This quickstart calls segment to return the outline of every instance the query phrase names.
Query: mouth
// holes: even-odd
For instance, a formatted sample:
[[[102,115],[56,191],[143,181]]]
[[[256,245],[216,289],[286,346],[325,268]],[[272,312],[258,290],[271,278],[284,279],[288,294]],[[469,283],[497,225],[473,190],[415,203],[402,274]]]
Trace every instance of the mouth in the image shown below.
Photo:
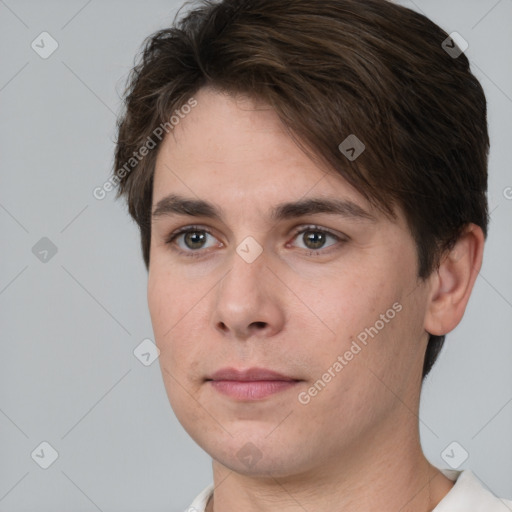
[[[290,377],[271,370],[260,368],[250,368],[246,370],[240,370],[233,368],[225,368],[216,372],[206,379],[215,391],[232,398],[236,400],[247,401],[261,400],[276,393],[291,389],[298,384],[301,380]]]

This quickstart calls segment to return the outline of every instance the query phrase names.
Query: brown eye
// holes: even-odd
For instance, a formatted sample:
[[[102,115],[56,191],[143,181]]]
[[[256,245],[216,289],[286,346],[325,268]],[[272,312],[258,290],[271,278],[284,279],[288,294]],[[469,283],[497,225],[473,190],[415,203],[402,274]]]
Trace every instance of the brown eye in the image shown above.
[[[203,250],[214,246],[216,239],[209,231],[203,228],[194,226],[189,226],[172,233],[167,239],[165,243],[177,246],[177,251],[187,255],[198,255],[204,252]]]
[[[198,231],[191,231],[183,234],[183,239],[184,243],[188,248],[193,249],[198,249],[202,248],[203,244],[204,244],[207,237],[204,232]]]
[[[336,243],[346,241],[341,237],[327,230],[313,226],[309,226],[296,232],[294,237],[301,241],[304,246],[301,248],[309,250],[318,250],[330,247]],[[329,238],[335,241],[326,246],[326,244]],[[303,235],[300,238],[299,235]]]
[[[321,232],[315,231],[307,231],[303,233],[303,241],[308,248],[313,249],[320,249],[325,243],[326,238],[326,234]]]

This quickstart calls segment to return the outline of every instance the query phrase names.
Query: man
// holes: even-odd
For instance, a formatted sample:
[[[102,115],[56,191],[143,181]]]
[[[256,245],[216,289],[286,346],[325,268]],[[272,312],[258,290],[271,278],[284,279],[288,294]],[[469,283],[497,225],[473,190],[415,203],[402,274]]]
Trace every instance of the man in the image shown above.
[[[226,0],[218,3],[204,2],[173,27],[152,35],[131,75],[117,143],[115,167],[119,188],[140,228],[143,255],[148,272],[148,301],[164,382],[172,408],[187,432],[213,458],[213,483],[196,497],[189,509],[204,512],[334,510],[396,512],[510,511],[512,502],[496,498],[469,472],[441,470],[429,463],[421,449],[418,426],[421,385],[435,361],[446,335],[460,322],[481,265],[487,226],[487,160],[489,145],[484,94],[454,40],[424,16],[383,0]]]

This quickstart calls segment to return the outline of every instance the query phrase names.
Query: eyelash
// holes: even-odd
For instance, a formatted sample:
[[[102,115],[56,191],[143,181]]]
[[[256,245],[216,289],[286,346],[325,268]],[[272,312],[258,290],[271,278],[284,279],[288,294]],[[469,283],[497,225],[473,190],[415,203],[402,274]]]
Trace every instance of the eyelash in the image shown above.
[[[293,238],[294,239],[299,235],[309,231],[320,233],[331,236],[339,243],[347,242],[348,238],[341,237],[329,230],[315,225],[310,225],[308,226],[302,226],[294,231]],[[187,226],[173,232],[166,238],[165,243],[171,245],[178,236],[192,232],[203,232],[208,234],[214,236],[210,230],[204,227],[198,226]],[[195,258],[204,256],[204,252],[200,249],[195,251],[191,250],[185,251],[179,248],[173,248],[173,250],[183,256]],[[335,243],[333,246],[329,246],[326,250],[321,249],[317,250],[310,250],[306,255],[321,255],[329,253],[329,248],[334,247]]]

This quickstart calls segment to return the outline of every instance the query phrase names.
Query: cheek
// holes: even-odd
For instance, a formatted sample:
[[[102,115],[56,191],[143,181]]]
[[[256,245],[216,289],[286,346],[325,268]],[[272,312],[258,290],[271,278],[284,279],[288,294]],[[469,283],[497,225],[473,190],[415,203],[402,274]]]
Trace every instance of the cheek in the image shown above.
[[[327,370],[337,358],[346,354],[353,379],[362,374],[367,380],[366,370],[361,366],[366,366],[380,374],[396,364],[396,357],[406,357],[401,352],[400,341],[412,333],[411,321],[415,322],[417,318],[416,312],[408,319],[408,313],[414,309],[409,296],[412,276],[407,271],[397,270],[382,258],[378,265],[352,265],[350,271],[341,269],[324,279],[318,280],[306,280],[301,283],[297,293],[317,316],[315,319],[310,313],[302,322],[301,332],[319,331],[314,338],[314,359],[317,372],[322,365]],[[352,370],[357,367],[359,372],[352,374]]]
[[[319,325],[323,324],[325,333],[329,338],[344,342],[356,337],[358,333],[375,323],[381,313],[385,313],[397,299],[400,295],[395,283],[384,278],[374,269],[367,268],[354,269],[349,272],[345,270],[325,276],[321,279],[302,281],[297,293],[311,313],[309,319],[315,316],[315,320]],[[316,283],[313,287],[312,282]]]
[[[195,331],[197,323],[194,319],[200,314],[198,301],[184,293],[182,287],[186,285],[174,276],[167,276],[153,272],[148,281],[148,303],[156,344],[160,351],[159,362],[165,388],[169,402],[180,423],[186,428],[190,423],[200,419],[195,400],[190,398],[197,395],[201,374],[197,364],[201,359],[201,345],[204,341],[204,333]],[[186,314],[193,309],[193,316]],[[202,418],[203,424],[206,419]]]
[[[187,306],[183,293],[176,292],[180,289],[180,283],[166,275],[153,272],[150,276],[148,283],[148,305],[156,344],[160,351],[160,358],[161,362],[165,363],[167,369],[173,373],[175,370],[174,359],[181,348],[176,344],[175,340],[184,339],[176,335],[183,326],[182,326]]]
[[[200,299],[200,293],[197,293],[198,297],[196,299],[191,291],[190,284],[175,273],[167,271],[161,271],[157,268],[152,268],[149,275],[147,297],[150,314],[156,336],[161,339],[172,333]]]
[[[157,343],[161,342],[164,335],[173,325],[173,312],[175,312],[175,306],[173,298],[175,295],[167,285],[168,281],[165,276],[161,276],[152,269],[151,269],[148,281],[147,300],[152,324]],[[161,350],[163,348],[159,346]]]
[[[199,371],[195,369],[195,363],[205,357],[201,352],[203,344],[207,342],[207,334],[204,327],[205,323],[207,303],[203,286],[194,289],[189,281],[175,274],[154,272],[149,276],[147,300],[156,344],[160,351],[160,361],[169,372],[181,381],[194,375]]]

